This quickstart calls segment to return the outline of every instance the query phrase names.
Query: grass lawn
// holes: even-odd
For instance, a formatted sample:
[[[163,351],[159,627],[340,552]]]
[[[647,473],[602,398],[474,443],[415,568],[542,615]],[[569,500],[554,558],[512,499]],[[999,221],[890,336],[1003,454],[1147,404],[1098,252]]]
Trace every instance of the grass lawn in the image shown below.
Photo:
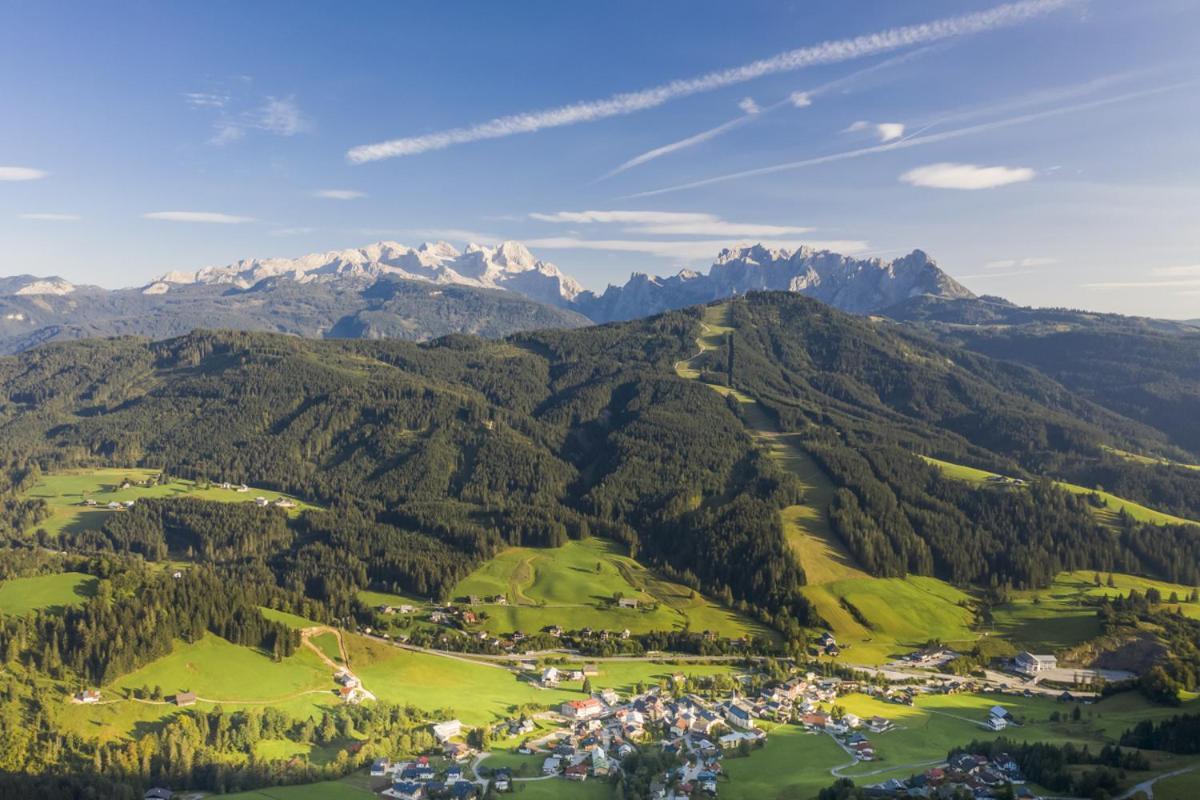
[[[76,572],[62,573],[12,579],[0,582],[0,614],[22,615],[38,609],[59,609],[78,604],[94,595],[98,581],[95,577]]]
[[[340,664],[342,663],[342,655],[339,648],[337,637],[332,633],[327,632],[311,637],[310,640],[328,658],[334,662]]]
[[[369,783],[364,776],[352,776],[336,781],[331,781],[313,784],[267,788],[222,796],[231,800],[363,800],[376,796],[369,788]]]
[[[735,638],[746,634],[773,637],[773,632],[683,586],[667,581],[626,555],[623,547],[609,540],[592,538],[580,541],[571,541],[558,548],[509,548],[482,565],[453,588],[452,597],[461,600],[473,595],[485,601],[499,595],[506,598],[507,604],[485,603],[479,607],[488,615],[479,627],[492,632],[535,631],[556,623],[569,630],[587,627],[614,630],[629,629],[632,633],[690,628],[695,631],[713,630],[722,635]],[[611,599],[617,594],[638,600],[639,608],[615,608]]]
[[[830,625],[839,643],[850,643],[852,648],[843,651],[843,659],[855,663],[881,663],[922,645],[931,638],[937,638],[951,646],[965,647],[979,637],[971,628],[975,615],[971,608],[972,598],[960,590],[934,578],[910,576],[905,578],[847,580],[802,588],[802,592],[815,604],[818,612]],[[857,609],[868,624],[864,626],[845,606],[843,601]]]
[[[281,623],[295,629],[301,629],[319,626],[321,623],[284,611],[265,607],[258,607],[264,617],[270,620]]]
[[[1186,519],[1155,510],[1104,491],[1099,491],[1063,481],[1054,481],[1057,486],[1071,493],[1087,495],[1096,494],[1105,502],[1102,508],[1093,508],[1093,512],[1100,521],[1108,525],[1115,525],[1120,511],[1124,510],[1134,519],[1155,524],[1200,524],[1195,521]],[[945,476],[983,485],[990,478],[998,477],[996,473],[989,472],[928,457],[922,456],[927,462],[940,468]]]
[[[313,506],[277,492],[253,488],[244,493],[216,488],[197,488],[193,481],[176,479],[166,485],[138,486],[137,482],[157,476],[158,471],[144,469],[101,468],[82,470],[72,470],[44,476],[25,494],[25,498],[40,498],[46,500],[51,515],[36,527],[43,528],[53,536],[64,530],[73,532],[100,528],[109,514],[118,512],[81,505],[86,498],[92,499],[102,506],[108,503],[146,498],[186,496],[222,502],[252,502],[258,495],[273,500],[280,497],[288,497],[298,504],[287,513],[294,515]],[[134,484],[125,490],[119,487],[127,480]]]
[[[308,760],[312,764],[323,765],[333,760],[338,751],[338,747],[328,747],[311,744],[294,742],[286,739],[263,739],[255,743],[254,748],[255,757],[261,760],[289,760],[298,757]]]
[[[850,759],[828,735],[806,734],[799,726],[783,726],[770,733],[766,744],[746,758],[727,757],[723,762],[723,768],[728,780],[722,779],[718,785],[720,797],[730,800],[804,800],[815,797],[819,790],[832,784],[836,779],[829,773],[830,767],[847,763]]]
[[[1107,587],[1108,573],[1101,573],[1102,586],[1095,586],[1093,570],[1060,573],[1047,589],[1015,592],[1010,602],[993,609],[994,631],[1019,647],[1051,652],[1072,647],[1100,634],[1101,630],[1093,608],[1083,605],[1083,599],[1104,596],[1126,596],[1134,589],[1144,594],[1151,587],[1159,590],[1165,601],[1174,591],[1181,600],[1178,606],[1185,615],[1200,619],[1200,603],[1185,602],[1194,588],[1120,573],[1112,574],[1114,587]]]
[[[581,783],[558,778],[547,780],[513,782],[515,789],[511,796],[524,800],[611,800],[614,796],[613,788],[609,783],[591,778]]]

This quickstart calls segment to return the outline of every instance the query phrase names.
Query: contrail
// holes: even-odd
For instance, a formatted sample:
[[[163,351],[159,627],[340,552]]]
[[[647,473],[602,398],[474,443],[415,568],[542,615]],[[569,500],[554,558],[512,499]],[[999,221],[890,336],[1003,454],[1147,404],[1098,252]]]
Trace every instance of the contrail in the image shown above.
[[[802,107],[811,104],[812,99],[833,90],[849,85],[867,75],[901,64],[930,51],[933,47],[924,47],[906,54],[889,59],[829,82],[810,90],[792,93],[788,98],[765,107],[759,113],[742,115],[714,127],[685,138],[647,151],[624,162],[599,178],[594,182],[600,182],[642,164],[718,137],[750,121],[786,106]],[[803,98],[803,102],[798,102],[797,97]]]
[[[713,72],[694,78],[678,80],[639,91],[614,95],[603,99],[573,103],[555,108],[503,116],[471,126],[354,147],[347,152],[347,160],[356,164],[394,157],[413,155],[476,141],[499,138],[628,114],[660,106],[672,100],[735,85],[768,75],[792,71],[813,65],[837,63],[1020,23],[1076,3],[1080,0],[1022,0],[980,12],[897,28],[847,39],[830,41],[790,51],[734,68]]]
[[[1137,91],[1068,106],[1062,106],[1041,111],[937,133],[913,136],[889,143],[722,175],[678,185],[626,195],[620,199],[648,197],[705,186],[738,179],[776,173],[861,157],[869,155],[955,139],[1043,119],[1096,108],[1171,91],[1196,84],[1195,80],[1150,89]]]

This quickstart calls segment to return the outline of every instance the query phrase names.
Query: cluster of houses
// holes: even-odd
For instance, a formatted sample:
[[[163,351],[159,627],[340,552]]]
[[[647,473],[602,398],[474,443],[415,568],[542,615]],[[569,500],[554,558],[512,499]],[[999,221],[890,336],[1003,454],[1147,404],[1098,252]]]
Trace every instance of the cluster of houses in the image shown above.
[[[119,501],[111,501],[102,505],[93,498],[85,498],[81,504],[86,507],[97,508],[101,508],[114,511],[125,510],[131,508],[135,505],[135,501],[131,500]]]
[[[547,666],[538,673],[536,683],[544,688],[557,688],[561,682],[568,681],[578,682],[599,675],[599,668],[594,664],[587,664],[580,667],[565,668],[561,669],[554,666]],[[530,673],[536,670],[536,665],[531,662],[523,662],[518,665],[522,672]]]
[[[285,497],[280,497],[271,502],[264,496],[257,496],[254,501],[257,506],[262,507],[272,506],[276,508],[287,509],[295,508],[297,504],[293,501]]]
[[[479,787],[465,774],[463,765],[452,763],[443,769],[436,768],[426,756],[410,761],[391,762],[387,759],[378,759],[372,763],[370,773],[373,778],[387,778],[389,786],[381,792],[381,796],[398,800],[435,800],[439,798],[451,798],[455,800],[470,800],[479,796]]]
[[[1011,786],[1013,797],[1031,800],[1038,795],[1028,787],[1017,763],[1008,754],[1001,754],[992,759],[982,755],[964,753],[952,757],[945,767],[935,767],[905,780],[896,779],[864,788],[868,796],[946,798],[967,796],[981,799],[1006,796]]]
[[[370,697],[363,688],[359,679],[348,671],[342,670],[333,677],[338,686],[338,696],[344,702],[351,704],[357,704]]]

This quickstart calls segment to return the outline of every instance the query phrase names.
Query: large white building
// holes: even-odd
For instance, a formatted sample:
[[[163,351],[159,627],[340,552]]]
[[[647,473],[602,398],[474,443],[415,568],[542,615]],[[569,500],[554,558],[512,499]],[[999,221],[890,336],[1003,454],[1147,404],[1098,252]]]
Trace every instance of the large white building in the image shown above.
[[[1026,674],[1032,675],[1057,668],[1057,658],[1052,655],[1039,655],[1025,651],[1018,654],[1014,660],[1015,665],[1018,670]]]

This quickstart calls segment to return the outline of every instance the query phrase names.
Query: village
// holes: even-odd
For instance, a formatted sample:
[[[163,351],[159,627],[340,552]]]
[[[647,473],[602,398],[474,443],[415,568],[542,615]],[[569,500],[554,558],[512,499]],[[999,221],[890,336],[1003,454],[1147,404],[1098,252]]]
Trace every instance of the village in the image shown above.
[[[609,781],[634,753],[658,753],[669,766],[654,778],[646,795],[656,800],[720,796],[726,759],[751,757],[780,726],[797,726],[810,735],[831,737],[850,759],[838,769],[877,758],[872,737],[897,729],[895,722],[880,715],[863,719],[839,706],[838,697],[859,692],[885,702],[908,706],[919,693],[967,691],[973,684],[960,682],[895,686],[880,685],[809,672],[763,683],[750,675],[740,675],[733,690],[720,694],[693,684],[683,673],[672,673],[669,682],[626,696],[607,688],[564,703],[551,711],[508,719],[487,732],[490,739],[519,739],[518,753],[528,758],[527,766],[519,771],[510,766],[489,769],[484,763],[488,754],[467,743],[476,739],[459,720],[445,720],[431,725],[441,750],[415,759],[377,760],[370,771],[381,796],[401,800],[464,798],[515,791],[520,781]],[[1015,797],[1037,797],[1027,788],[1016,764],[1008,757],[957,756],[947,763],[916,772],[906,780],[894,779],[864,787],[872,797],[996,797],[1001,787],[1012,786]],[[586,680],[597,672],[594,665],[576,668],[548,666],[526,677],[545,688],[556,688],[560,682]],[[981,727],[997,731],[1018,723],[1002,705],[994,705]]]

